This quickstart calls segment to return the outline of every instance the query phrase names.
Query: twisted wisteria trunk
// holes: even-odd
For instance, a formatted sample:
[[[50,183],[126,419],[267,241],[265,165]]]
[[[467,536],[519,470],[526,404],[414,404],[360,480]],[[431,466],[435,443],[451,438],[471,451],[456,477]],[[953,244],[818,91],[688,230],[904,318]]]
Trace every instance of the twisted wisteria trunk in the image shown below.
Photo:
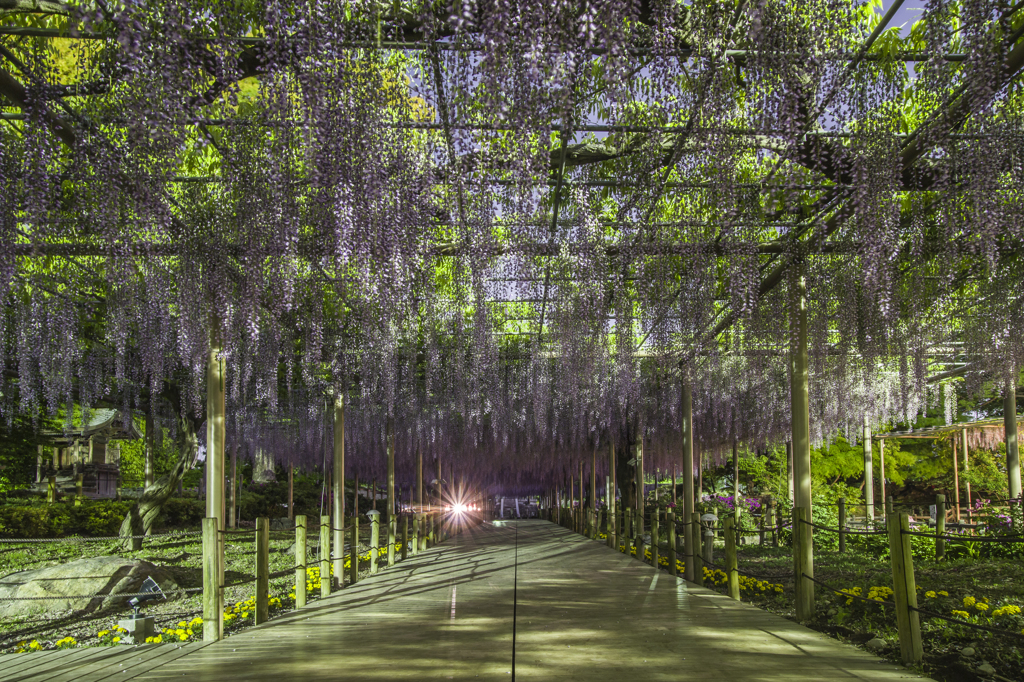
[[[195,466],[198,453],[198,443],[194,421],[189,417],[184,417],[180,420],[179,445],[179,456],[171,470],[146,487],[142,496],[129,512],[123,521],[119,533],[121,538],[120,549],[142,550],[143,536],[150,533],[165,504],[171,497],[185,472]]]

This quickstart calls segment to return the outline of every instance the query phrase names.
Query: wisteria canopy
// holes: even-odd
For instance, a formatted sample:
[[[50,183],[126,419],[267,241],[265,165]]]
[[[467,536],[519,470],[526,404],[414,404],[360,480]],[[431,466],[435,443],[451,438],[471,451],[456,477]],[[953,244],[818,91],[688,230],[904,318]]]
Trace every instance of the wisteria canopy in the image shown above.
[[[811,440],[819,442],[862,425],[907,420],[956,393],[1000,390],[1024,365],[1022,248],[1024,8],[1007,0],[927,0],[920,21],[902,35],[878,3],[849,0],[447,0],[443,2],[340,0],[0,0],[0,280],[4,415],[73,413],[67,406],[113,405],[174,429],[203,421],[207,359],[212,347],[224,358],[229,448],[270,452],[281,462],[320,467],[331,452],[331,408],[337,396],[346,402],[348,468],[362,477],[382,474],[386,422],[394,423],[399,478],[410,477],[417,452],[480,482],[524,489],[562,477],[605,443],[644,444],[648,469],[678,467],[680,383],[692,386],[695,436],[706,458],[731,448],[735,439],[757,449],[789,439],[791,314],[805,282],[808,323]]]

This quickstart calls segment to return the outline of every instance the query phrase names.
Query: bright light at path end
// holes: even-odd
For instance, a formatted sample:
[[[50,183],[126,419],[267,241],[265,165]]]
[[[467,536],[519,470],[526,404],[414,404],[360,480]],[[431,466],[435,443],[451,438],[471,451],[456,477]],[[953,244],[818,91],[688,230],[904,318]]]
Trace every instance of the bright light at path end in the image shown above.
[[[461,503],[455,503],[452,508],[453,512],[461,514],[467,511],[467,506]]]

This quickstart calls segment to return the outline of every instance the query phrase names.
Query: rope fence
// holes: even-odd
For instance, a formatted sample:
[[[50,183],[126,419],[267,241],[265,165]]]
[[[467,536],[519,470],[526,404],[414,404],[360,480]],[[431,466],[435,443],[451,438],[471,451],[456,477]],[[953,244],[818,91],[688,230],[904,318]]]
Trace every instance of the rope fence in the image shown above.
[[[81,537],[77,536],[65,538],[28,538],[22,539],[0,538],[0,544],[21,544],[44,543],[80,543],[136,539],[179,538],[190,536],[202,535],[202,531],[184,531],[186,532],[160,534],[119,536]]]
[[[823,526],[801,519],[801,523],[808,525],[816,529],[828,532],[837,533],[871,536],[872,535],[884,535],[888,532],[884,530],[866,531],[859,531],[847,529],[834,528]]]
[[[1003,635],[1024,641],[1024,634],[1019,633],[1005,629],[992,627],[970,622],[954,616],[947,616],[913,606],[909,606],[910,609],[928,617],[937,618],[950,622],[966,626],[973,629]]]
[[[934,539],[975,542],[991,542],[1009,544],[1016,544],[1024,542],[1024,536],[1007,536],[1003,537],[993,536],[934,534],[911,531],[900,531],[905,535],[909,535]]]
[[[139,593],[108,593],[104,594],[100,593],[87,595],[70,595],[27,597],[0,597],[0,602],[17,601],[53,601],[77,599],[114,598],[126,598],[148,596],[152,596],[158,593],[150,592],[143,592]],[[183,594],[203,591],[202,587],[163,591],[162,594],[166,595],[173,594]]]

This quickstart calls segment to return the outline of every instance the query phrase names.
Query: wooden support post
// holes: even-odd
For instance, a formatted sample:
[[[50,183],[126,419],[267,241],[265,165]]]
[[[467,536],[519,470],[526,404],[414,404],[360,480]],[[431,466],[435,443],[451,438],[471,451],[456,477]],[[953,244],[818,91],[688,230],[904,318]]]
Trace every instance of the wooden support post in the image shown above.
[[[288,466],[288,492],[287,501],[288,519],[295,519],[294,512],[294,467],[290,463]]]
[[[735,525],[738,527],[740,520],[741,509],[740,508],[739,485],[738,445],[738,441],[733,439],[732,458],[733,482],[733,514],[735,521]]]
[[[609,546],[616,550],[618,549],[618,541],[619,531],[616,498],[616,461],[614,440],[609,439],[609,483],[608,516],[610,523],[608,542]]]
[[[305,515],[296,515],[295,520],[295,542],[294,546],[295,554],[295,603],[297,609],[306,606],[307,597],[306,593],[307,577],[307,520]]]
[[[56,476],[54,475],[48,475],[47,498],[47,503],[55,503],[57,499]]]
[[[1006,382],[1004,390],[1003,402],[1004,408],[1004,425],[1006,449],[1006,463],[1008,479],[1008,496],[1012,499],[1021,498],[1022,489],[1021,468],[1019,453],[1019,449],[1016,398],[1016,380]]]
[[[203,641],[219,641],[222,637],[223,600],[222,593],[222,585],[219,574],[219,561],[218,552],[220,544],[220,536],[217,518],[207,517],[202,520],[203,572]]]
[[[957,447],[957,440],[955,436],[952,439],[952,451],[954,478],[954,489],[955,517],[958,524],[961,520],[960,502],[959,469]]]
[[[258,517],[256,520],[255,541],[255,624],[260,624],[269,621],[269,577],[270,573],[269,566],[269,547],[270,543],[269,534],[270,520],[266,517]]]
[[[404,562],[408,557],[409,539],[409,520],[408,515],[403,514],[400,516],[402,529],[401,540],[402,545],[401,550],[401,558]]]
[[[705,528],[703,532],[702,555],[702,560],[705,566],[710,566],[714,564],[714,531],[709,528]]]
[[[416,511],[413,515],[413,536],[411,549],[413,556],[417,555],[420,550],[422,540],[420,531],[422,522],[421,514]]]
[[[890,514],[887,520],[894,594],[902,660],[906,664],[918,664],[923,658],[923,648],[920,629],[919,615],[916,610],[917,604],[916,583],[912,559],[911,540],[909,533],[909,516],[904,513],[899,514]]]
[[[395,447],[394,418],[390,416],[386,419],[387,453],[387,510],[386,519],[388,531],[387,566],[392,567],[395,562],[395,551],[397,524],[396,514],[397,502],[395,490]]]
[[[354,585],[358,582],[359,564],[359,522],[358,513],[355,509],[352,514],[350,548],[350,565],[349,569],[350,573],[349,580],[349,585]]]
[[[694,521],[694,476],[692,402],[691,388],[688,381],[684,378],[682,385],[681,408],[681,425],[684,492],[683,499],[683,510],[684,544],[687,554],[692,555],[685,563],[685,580],[695,582],[701,577],[696,571],[693,557],[700,553],[695,550],[698,529]]]
[[[76,493],[75,506],[80,506],[83,498],[84,473],[78,473],[76,476]]]
[[[793,527],[792,531],[795,585],[796,616],[798,621],[806,621],[812,619],[814,615],[814,604],[813,583],[809,578],[813,576],[808,567],[807,560],[812,527],[808,524],[810,517],[807,507],[795,507],[793,511]]]
[[[864,470],[864,489],[866,508],[866,527],[870,529],[873,520],[875,516],[873,464],[872,445],[868,417],[865,413],[864,417],[862,442],[863,448]]]
[[[320,574],[321,596],[323,599],[331,595],[331,564],[330,560],[331,556],[331,519],[330,515],[322,515],[320,518],[320,536],[319,540],[320,548]]]
[[[791,428],[793,448],[794,480],[794,496],[795,506],[803,510],[804,517],[807,522],[793,528],[794,537],[800,536],[800,573],[813,578],[814,574],[812,528],[808,524],[812,518],[808,357],[808,331],[805,263],[798,261],[790,269],[790,337],[792,344],[790,351],[791,373]],[[814,615],[814,583],[807,579],[798,581],[797,620],[808,620]]]
[[[371,525],[370,558],[370,571],[371,575],[377,573],[378,571],[380,528],[380,512],[374,509],[367,513],[370,519]]]
[[[599,525],[597,521],[597,512],[598,508],[597,501],[597,482],[596,473],[597,449],[596,444],[592,453],[592,458],[590,474],[590,503],[589,507],[590,529],[589,537],[592,539],[597,539],[599,532]]]
[[[144,489],[150,487],[153,483],[155,479],[154,456],[154,441],[155,429],[153,422],[151,411],[147,410],[145,419],[144,452]]]
[[[936,494],[936,524],[935,528],[937,536],[941,536],[945,534],[946,507],[944,494]],[[941,537],[936,537],[935,544],[935,554],[936,560],[943,560],[945,555],[945,540]]]
[[[727,516],[724,521],[725,545],[726,563],[728,582],[728,593],[730,598],[740,601],[740,593],[736,540],[736,533],[737,527],[735,517]]]
[[[207,368],[207,428],[205,473],[206,477],[206,517],[216,519],[216,544],[211,550],[215,555],[212,559],[216,568],[216,584],[221,587],[224,583],[224,555],[225,539],[224,535],[226,515],[225,504],[226,417],[225,398],[226,373],[224,360],[221,356],[221,348],[219,323],[215,323],[212,333]],[[223,635],[223,587],[216,591],[216,619],[208,624],[204,617],[204,640],[208,629],[216,629],[215,639],[220,640]]]
[[[695,520],[693,524],[694,528],[687,539],[693,542],[687,546],[687,553],[690,560],[685,564],[688,569],[692,563],[694,576],[695,576],[694,582],[699,585],[702,585],[704,581],[704,569],[702,539],[702,530],[699,522]]]
[[[674,576],[678,574],[677,565],[677,546],[676,525],[675,514],[673,510],[669,510],[667,514],[668,536],[668,551],[669,573]]]
[[[886,498],[885,511],[886,517],[887,517],[895,512],[893,512],[894,508],[892,496],[888,496],[890,497]]]
[[[423,525],[424,521],[423,510],[424,501],[423,494],[423,460],[422,443],[419,443],[417,449],[418,457],[416,482],[417,480],[417,502],[415,515],[416,521],[416,529],[415,536],[417,540],[417,551],[426,549],[426,535],[423,531]]]
[[[334,528],[333,534],[334,560],[334,573],[333,580],[335,588],[342,588],[344,584],[344,545],[346,504],[345,495],[345,406],[343,396],[339,393],[335,398],[334,404],[332,482],[333,492],[332,509]]]
[[[846,518],[846,511],[845,498],[841,496],[838,500],[839,548],[839,553],[845,553],[846,549],[846,527],[847,523]]]
[[[969,471],[969,453],[967,439],[967,430],[963,428],[960,432],[961,440],[961,448],[963,452],[964,462],[964,472],[966,476]],[[969,477],[965,478],[966,500],[968,523],[972,523],[972,495]]]
[[[885,473],[884,446],[884,439],[879,438],[879,475],[880,493],[881,499],[886,500]],[[891,508],[886,512],[891,514]]]
[[[656,568],[660,568],[659,559],[659,511],[658,507],[653,507],[651,511],[651,558],[652,566]]]

